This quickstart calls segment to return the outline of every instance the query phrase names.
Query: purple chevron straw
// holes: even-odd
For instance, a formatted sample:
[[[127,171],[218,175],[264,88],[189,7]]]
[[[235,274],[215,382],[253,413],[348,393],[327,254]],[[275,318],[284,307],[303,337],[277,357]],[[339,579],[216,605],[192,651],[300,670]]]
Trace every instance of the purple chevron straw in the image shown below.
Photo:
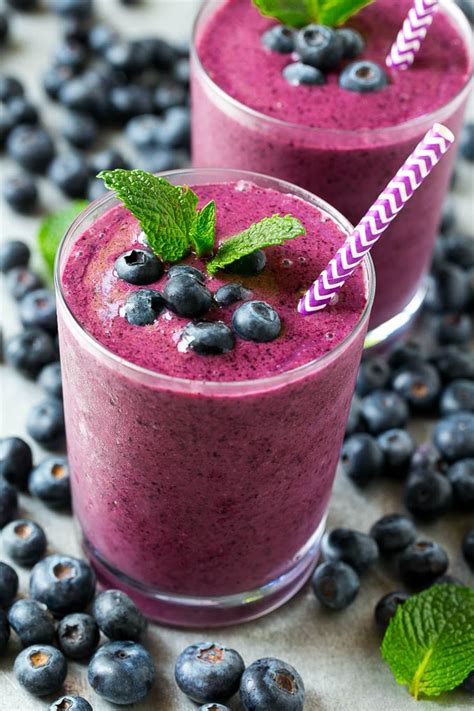
[[[441,124],[434,124],[367,213],[346,240],[325,269],[300,300],[297,311],[305,316],[326,308],[343,286],[346,280],[363,260],[366,255],[388,227],[449,148],[455,139],[451,131]]]
[[[405,70],[411,66],[433,20],[434,15],[438,9],[439,5],[439,0],[414,0],[414,3],[405,19],[402,27],[386,59],[386,65],[393,68]]]

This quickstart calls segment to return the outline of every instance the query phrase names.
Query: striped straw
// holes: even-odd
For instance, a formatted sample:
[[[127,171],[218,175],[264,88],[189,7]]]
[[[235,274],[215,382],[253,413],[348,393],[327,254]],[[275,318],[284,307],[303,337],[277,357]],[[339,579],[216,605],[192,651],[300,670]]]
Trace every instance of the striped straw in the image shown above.
[[[411,66],[433,20],[434,15],[438,9],[439,5],[439,0],[414,0],[414,4],[411,8],[396,39],[386,60],[386,65],[393,68],[405,70]]]
[[[328,305],[343,286],[346,280],[363,260],[365,256],[402,209],[449,148],[455,139],[451,131],[441,124],[434,124],[404,164],[338,251],[325,269],[301,299],[298,305],[299,314],[307,315],[323,309]]]

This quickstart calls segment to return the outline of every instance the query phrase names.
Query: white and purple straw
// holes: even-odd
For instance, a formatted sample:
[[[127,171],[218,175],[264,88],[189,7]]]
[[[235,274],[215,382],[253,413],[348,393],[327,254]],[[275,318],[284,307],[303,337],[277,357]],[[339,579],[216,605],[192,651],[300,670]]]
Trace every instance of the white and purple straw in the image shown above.
[[[438,9],[439,5],[439,0],[414,0],[414,3],[405,19],[402,27],[386,59],[386,65],[395,69],[407,69],[411,66],[433,20],[434,15]]]
[[[370,209],[346,240],[325,269],[300,300],[297,311],[305,316],[323,309],[328,305],[343,286],[346,280],[363,260],[365,256],[402,209],[454,141],[454,136],[448,128],[440,124],[434,124]]]

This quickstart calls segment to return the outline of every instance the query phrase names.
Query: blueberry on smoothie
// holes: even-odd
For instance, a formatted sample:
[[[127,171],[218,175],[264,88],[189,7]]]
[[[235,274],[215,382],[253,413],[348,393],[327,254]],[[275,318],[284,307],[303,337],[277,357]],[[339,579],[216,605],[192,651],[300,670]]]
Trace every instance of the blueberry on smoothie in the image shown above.
[[[410,545],[401,553],[399,561],[399,568],[400,576],[407,586],[416,590],[424,588],[432,584],[437,578],[445,573],[448,567],[449,560],[446,551],[437,543],[430,541],[420,541]]]
[[[17,563],[24,566],[36,564],[44,554],[46,550],[47,544],[45,533],[41,526],[35,522],[28,519],[19,519],[9,523],[2,531],[2,539],[4,549],[11,559]]]
[[[240,699],[245,711],[253,711],[257,709],[272,711],[303,711],[305,692],[303,680],[294,667],[287,663],[278,659],[271,657],[259,659],[244,670],[240,685]]]
[[[254,276],[260,274],[265,268],[267,259],[264,250],[258,249],[253,252],[234,261],[226,267],[226,271],[244,276]]]
[[[160,279],[164,271],[163,263],[157,257],[147,250],[137,249],[133,249],[121,255],[115,262],[115,267],[118,277],[129,283],[136,285],[146,285],[155,282]]]
[[[242,657],[234,650],[226,647],[216,642],[204,642],[188,646],[178,657],[175,666],[175,675],[176,683],[184,694],[193,701],[201,704],[213,701],[223,702],[232,697],[237,690],[245,667]]]
[[[96,622],[92,616],[85,613],[73,613],[63,618],[58,625],[57,630],[57,635],[59,647],[66,657],[74,659],[83,659],[91,656],[96,649],[99,642],[100,633]]]
[[[49,711],[93,711],[92,707],[87,700],[82,697],[75,695],[67,695],[59,698],[49,706]]]
[[[56,615],[64,615],[71,612],[82,611],[94,597],[96,581],[95,574],[90,566],[85,561],[66,555],[54,554],[45,558],[35,565],[30,576],[30,593],[33,598],[45,604]]]
[[[118,641],[103,645],[97,650],[89,664],[88,671],[88,680],[95,692],[110,702],[120,705],[134,704],[146,697],[153,685],[156,674],[155,664],[149,652],[139,644],[129,641]]]
[[[110,589],[100,593],[96,598],[93,605],[93,615],[100,629],[109,639],[116,640],[125,639],[138,641],[146,630],[147,623],[145,618],[139,609],[127,594],[119,590]]]
[[[326,26],[314,24],[310,24],[299,31],[296,36],[295,45],[295,50],[303,63],[314,67],[320,69],[326,70],[335,68],[340,62],[344,53],[344,44],[340,35],[333,29]]]
[[[186,275],[194,278],[203,285],[206,280],[204,273],[195,267],[187,264],[178,264],[170,267],[167,273],[168,280],[178,276]]]
[[[28,413],[26,423],[26,430],[29,436],[46,449],[54,450],[61,446],[64,441],[65,433],[64,410],[62,402],[54,398],[48,398],[31,407]]]
[[[376,91],[381,89],[388,84],[388,78],[384,69],[377,63],[367,60],[353,62],[346,66],[340,74],[339,83],[342,88],[346,90],[362,93]]]
[[[350,28],[342,28],[335,31],[342,41],[343,47],[343,59],[354,59],[361,54],[365,46],[365,42],[361,34],[357,30]]]
[[[5,437],[0,439],[0,475],[8,482],[21,489],[25,488],[33,463],[31,447],[23,439],[16,437]]]
[[[384,456],[380,445],[374,437],[366,433],[355,433],[346,439],[341,450],[341,464],[346,474],[353,482],[359,486],[364,486],[377,477],[382,473],[384,465]]]
[[[7,646],[10,636],[10,628],[7,617],[4,611],[0,609],[0,656],[4,652]]]
[[[355,570],[349,565],[341,561],[334,561],[332,562],[325,562],[318,566],[311,580],[312,589],[316,597],[324,607],[334,610],[340,610],[345,608],[353,602],[359,592],[360,584],[359,577]]]
[[[22,240],[10,240],[3,243],[0,247],[0,272],[5,273],[16,267],[23,267],[27,266],[30,258],[30,249]]]
[[[16,658],[14,664],[14,671],[18,681],[30,694],[41,697],[52,693],[60,689],[66,677],[67,671],[67,661],[61,652],[52,646],[35,644],[24,649]]]
[[[456,506],[461,509],[474,511],[474,458],[467,458],[469,459],[460,460],[450,466],[447,472],[447,476],[452,485],[453,499]]]
[[[17,593],[19,581],[18,580],[18,576],[16,572],[11,566],[0,560],[0,607],[8,608],[12,603]]]
[[[214,296],[214,300],[219,306],[224,307],[239,301],[242,301],[250,297],[251,292],[238,282],[230,282],[220,287],[216,292]]]
[[[393,591],[383,596],[376,605],[374,612],[375,623],[381,630],[385,630],[387,628],[390,621],[394,616],[399,606],[405,602],[410,596],[408,593],[401,591]]]
[[[416,528],[412,520],[408,517],[401,514],[395,513],[386,515],[376,521],[372,526],[370,530],[370,534],[377,543],[380,551],[385,554],[390,554],[398,552],[402,550],[415,541],[416,537]]]
[[[238,336],[242,339],[257,342],[271,342],[279,336],[281,329],[281,322],[278,313],[267,303],[260,301],[249,301],[237,308],[233,315],[232,320],[233,327]]]
[[[275,26],[266,31],[262,36],[262,42],[265,47],[269,49],[283,54],[287,54],[293,52],[295,45],[295,30],[285,25],[275,25]]]
[[[321,70],[301,62],[296,62],[288,65],[283,69],[283,76],[288,82],[290,84],[294,86],[305,85],[320,85],[324,84],[326,80],[324,75]]]
[[[225,353],[231,350],[235,344],[235,338],[229,327],[222,321],[200,321],[189,323],[182,332],[180,343],[185,346],[186,350],[189,349],[201,355],[217,355]]]
[[[19,638],[23,646],[27,647],[33,644],[49,644],[53,642],[55,635],[55,625],[53,616],[45,605],[35,600],[27,599],[20,599],[11,607],[8,613],[9,624]]]
[[[361,573],[370,567],[377,561],[379,554],[378,546],[375,540],[370,536],[354,530],[346,528],[335,528],[325,534],[322,540],[321,549],[326,561],[341,561],[346,563],[352,567],[356,572]]]
[[[449,511],[452,505],[453,497],[452,486],[450,481],[445,475],[438,472],[432,472],[430,473],[416,473],[411,475],[406,482],[403,491],[403,501],[408,511],[417,518],[427,521],[434,521]]]
[[[159,291],[148,289],[139,289],[141,290],[131,292],[128,296],[124,308],[124,314],[126,319],[131,325],[142,326],[153,324],[167,304]]]
[[[384,432],[377,437],[377,441],[383,453],[385,466],[383,472],[394,478],[404,478],[408,471],[411,460],[415,450],[416,445],[414,440],[410,433],[404,429],[394,428]]]
[[[164,289],[163,295],[169,309],[179,315],[191,318],[202,316],[210,309],[212,302],[212,295],[210,291],[192,275],[184,273],[176,275],[168,280]]]
[[[57,331],[57,321],[56,304],[54,292],[48,289],[40,288],[26,294],[21,301],[19,305],[19,314],[21,322],[25,328],[41,328],[53,334]]]
[[[434,429],[433,438],[435,444],[446,458],[450,461],[474,457],[474,413],[468,412],[456,412],[445,417],[438,421]]]

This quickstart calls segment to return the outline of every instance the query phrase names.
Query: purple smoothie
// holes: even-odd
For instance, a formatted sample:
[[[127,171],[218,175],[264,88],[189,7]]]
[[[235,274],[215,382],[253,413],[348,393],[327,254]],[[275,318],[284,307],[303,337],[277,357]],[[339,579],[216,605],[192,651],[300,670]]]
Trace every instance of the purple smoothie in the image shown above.
[[[261,16],[250,0],[224,0],[209,3],[198,22],[192,78],[193,100],[193,162],[195,166],[220,166],[252,170],[276,176],[300,185],[331,203],[353,223],[357,223],[435,120],[446,124],[457,136],[460,130],[467,96],[467,86],[472,67],[467,42],[459,26],[463,21],[450,2],[456,21],[442,9],[436,16],[413,66],[407,71],[388,70],[390,83],[382,90],[365,94],[347,91],[338,86],[338,72],[327,73],[327,83],[322,86],[290,86],[282,75],[282,68],[292,61],[289,56],[270,51],[261,44],[261,34],[276,22]],[[441,207],[448,184],[455,152],[453,150],[436,169],[373,250],[378,286],[370,327],[375,328],[401,312],[415,297],[429,265]],[[347,25],[359,30],[365,38],[366,48],[361,56],[385,66],[385,58],[413,0],[377,0],[348,21]]]
[[[270,344],[259,344],[238,339],[233,351],[219,356],[201,356],[178,347],[180,333],[189,320],[165,311],[152,326],[131,326],[120,313],[128,292],[138,288],[119,279],[113,268],[116,257],[142,242],[139,224],[122,205],[107,209],[85,230],[77,228],[77,237],[62,266],[61,281],[65,303],[59,309],[68,447],[71,466],[74,509],[91,554],[109,583],[120,575],[127,591],[146,593],[138,599],[152,617],[172,622],[194,624],[230,621],[259,613],[173,612],[149,598],[157,592],[173,596],[221,597],[261,588],[303,562],[305,566],[298,588],[311,569],[327,507],[367,324],[368,283],[366,270],[360,268],[348,281],[337,304],[314,317],[302,318],[296,311],[298,297],[345,239],[344,227],[301,198],[244,181],[193,186],[203,204],[214,198],[217,204],[217,237],[219,241],[270,215],[291,213],[303,222],[307,234],[281,246],[267,249],[267,267],[259,277],[216,276],[207,282],[212,292],[228,280],[244,282],[253,299],[264,299],[278,310],[283,326],[282,335]],[[215,305],[207,318],[219,318],[229,324],[235,305],[220,309]],[[163,289],[166,276],[150,287]],[[187,262],[203,267],[197,257]]]

